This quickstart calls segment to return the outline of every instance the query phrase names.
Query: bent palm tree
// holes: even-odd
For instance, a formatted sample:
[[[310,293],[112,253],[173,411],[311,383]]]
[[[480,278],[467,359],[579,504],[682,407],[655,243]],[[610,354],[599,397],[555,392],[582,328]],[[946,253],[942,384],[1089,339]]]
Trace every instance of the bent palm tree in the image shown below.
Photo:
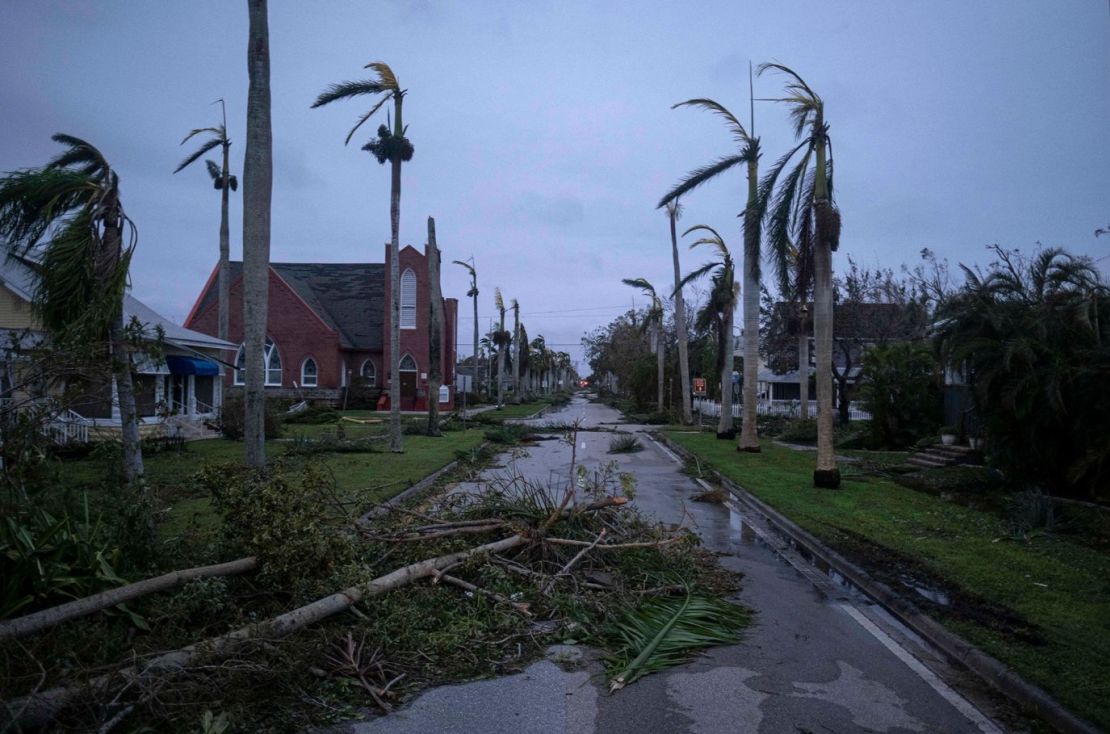
[[[119,177],[99,150],[84,140],[57,133],[51,138],[67,149],[42,168],[10,172],[0,179],[0,239],[5,240],[11,256],[31,256],[39,265],[31,303],[43,327],[59,340],[72,339],[84,344],[108,341],[120,412],[124,476],[129,488],[141,491],[144,470],[130,360],[130,350],[124,327],[123,302],[127,285],[129,265],[137,237],[134,225],[125,213],[120,198]]]
[[[221,147],[222,157],[222,167],[211,160],[206,160],[207,170],[213,182],[214,188],[221,191],[221,216],[219,236],[218,287],[218,337],[226,341],[228,337],[229,322],[230,260],[229,227],[229,191],[236,191],[238,186],[237,178],[229,173],[229,150],[231,142],[226,134],[226,115],[224,122],[221,126],[194,129],[182,140],[181,146],[197,135],[207,134],[211,136],[195,151],[182,161],[174,171],[175,175],[217,147]]]
[[[816,487],[835,488],[840,485],[840,474],[836,462],[833,443],[832,345],[833,319],[832,252],[838,248],[842,220],[833,200],[831,142],[824,116],[823,100],[792,70],[779,64],[761,64],[758,70],[760,74],[772,69],[786,75],[785,97],[774,100],[788,104],[796,136],[802,140],[772,167],[761,186],[766,195],[779,186],[773,209],[769,211],[771,245],[778,252],[786,249],[791,228],[796,232],[796,240],[812,236],[814,285],[814,316],[818,421],[817,467],[814,473],[814,483]],[[780,183],[777,179],[786,167],[800,152],[800,157]],[[812,176],[812,190],[807,184]]]
[[[360,117],[348,134],[344,144],[348,144],[356,131],[388,101],[393,100],[393,130],[386,125],[379,125],[376,138],[365,144],[362,149],[372,153],[381,165],[388,161],[391,165],[391,210],[390,279],[391,289],[390,320],[390,437],[391,451],[403,452],[400,410],[400,383],[399,379],[400,347],[400,326],[399,218],[401,190],[401,164],[412,159],[414,148],[405,135],[407,128],[403,125],[402,110],[404,97],[408,91],[402,89],[390,67],[382,62],[372,62],[363,67],[374,71],[375,77],[367,80],[341,82],[330,86],[318,96],[311,107],[317,108],[338,100],[343,100],[365,95],[384,95],[369,111]]]
[[[706,225],[695,225],[684,232],[683,237],[695,231],[705,231],[710,234],[692,243],[691,248],[704,245],[714,248],[721,259],[706,264],[686,276],[682,282],[682,286],[712,272],[712,285],[707,302],[697,316],[696,328],[703,330],[712,328],[717,336],[717,370],[720,378],[721,396],[721,413],[717,431],[719,439],[727,437],[733,432],[732,409],[732,344],[733,316],[738,295],[733,259],[722,237],[712,228]]]
[[[676,338],[678,349],[680,384],[682,395],[683,422],[688,425],[693,423],[689,367],[688,342],[685,308],[681,284],[681,276],[676,228],[677,220],[681,217],[682,207],[677,197],[666,204],[670,228],[675,288],[674,292],[675,308]]]
[[[663,412],[664,375],[663,310],[662,304],[653,285],[643,277],[634,279],[622,279],[623,284],[640,290],[652,300],[644,324],[644,328],[650,328],[653,350],[656,354],[657,360],[657,412]]]
[[[743,213],[744,221],[743,302],[744,364],[742,428],[737,450],[756,452],[760,450],[757,428],[757,402],[761,224],[763,212],[758,194],[758,163],[760,156],[760,143],[727,108],[711,99],[698,98],[677,104],[672,107],[689,106],[706,110],[723,118],[740,150],[691,172],[661,200],[659,206],[663,207],[677,200],[680,196],[740,164],[746,165],[748,186],[746,206]]]
[[[472,299],[473,305],[473,362],[474,366],[473,379],[473,389],[478,393],[478,368],[479,346],[478,305],[477,297],[479,293],[476,276],[476,268],[468,263],[462,261],[456,260],[452,262],[467,269],[471,279],[471,286],[467,294]]]

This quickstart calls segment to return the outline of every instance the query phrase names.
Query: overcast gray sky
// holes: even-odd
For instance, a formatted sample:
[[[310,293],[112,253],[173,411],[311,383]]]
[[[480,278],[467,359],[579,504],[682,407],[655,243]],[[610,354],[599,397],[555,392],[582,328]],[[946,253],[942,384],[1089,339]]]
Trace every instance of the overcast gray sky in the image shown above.
[[[836,154],[838,199],[844,222],[839,268],[849,253],[867,265],[913,264],[924,246],[956,262],[984,262],[988,243],[1029,249],[1038,241],[1091,255],[1110,266],[1110,237],[1094,238],[1094,228],[1110,224],[1110,11],[1106,0],[829,2],[368,2],[270,2],[275,171],[272,248],[273,261],[382,261],[389,234],[389,173],[359,148],[376,124],[344,148],[345,133],[369,103],[352,101],[310,111],[310,102],[329,82],[361,77],[367,61],[386,60],[409,91],[404,110],[416,156],[403,170],[401,242],[423,246],[427,215],[436,216],[438,241],[447,259],[477,258],[482,320],[492,315],[493,286],[520,300],[527,328],[576,355],[579,336],[628,308],[634,294],[619,279],[640,276],[664,285],[671,280],[668,226],[654,203],[685,172],[731,150],[731,140],[715,117],[669,106],[692,96],[711,96],[746,117],[748,61],[776,60],[795,68],[824,97]],[[219,199],[201,166],[170,175],[185,151],[177,145],[188,129],[218,122],[217,96],[227,100],[235,173],[241,173],[246,91],[246,3],[221,0],[178,2],[59,2],[2,0],[0,15],[0,171],[40,165],[57,151],[48,136],[58,130],[86,138],[104,150],[123,178],[125,205],[141,231],[132,273],[134,294],[171,319],[183,320],[218,257]],[[740,170],[687,197],[684,224],[710,223],[737,249],[745,184]],[[756,132],[763,137],[765,167],[785,151],[791,137],[783,110],[765,103],[756,109]],[[460,354],[469,354],[470,313],[462,268],[445,267],[444,293],[462,300]],[[237,196],[232,204],[232,257],[241,257],[241,207]],[[778,78],[757,79],[757,97],[776,94]],[[697,251],[683,254],[685,270],[703,261]]]

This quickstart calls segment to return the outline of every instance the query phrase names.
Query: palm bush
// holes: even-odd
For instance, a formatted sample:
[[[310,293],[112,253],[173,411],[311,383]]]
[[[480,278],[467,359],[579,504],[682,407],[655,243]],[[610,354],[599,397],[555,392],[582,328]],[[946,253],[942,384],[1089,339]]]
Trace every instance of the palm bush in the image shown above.
[[[939,310],[938,345],[948,364],[968,374],[977,410],[986,432],[988,459],[1009,476],[1032,482],[1066,496],[1110,499],[1110,390],[1106,390],[1106,376],[1110,374],[1110,293],[1091,261],[1053,248],[1028,256],[994,247],[998,259],[984,271],[965,268],[966,286]]]

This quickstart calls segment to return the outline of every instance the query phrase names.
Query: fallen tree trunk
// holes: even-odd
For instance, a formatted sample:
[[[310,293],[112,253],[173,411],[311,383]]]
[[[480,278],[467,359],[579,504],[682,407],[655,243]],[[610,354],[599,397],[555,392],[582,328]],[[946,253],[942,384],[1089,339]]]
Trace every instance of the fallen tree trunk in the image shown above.
[[[253,638],[273,639],[282,637],[348,609],[363,599],[380,595],[419,579],[431,576],[437,571],[476,555],[502,552],[528,543],[530,539],[520,535],[514,535],[491,543],[402,567],[362,585],[353,586],[273,618],[156,657],[142,666],[132,666],[116,672],[99,676],[83,685],[58,687],[7,703],[5,709],[12,718],[4,724],[21,728],[41,728],[54,719],[61,710],[74,701],[87,698],[90,694],[107,690],[119,679],[138,682],[160,675],[171,675],[182,671],[188,664],[201,657],[219,657],[230,652],[238,645]]]
[[[84,616],[157,592],[172,589],[191,580],[241,574],[254,570],[257,566],[257,559],[253,556],[221,564],[173,571],[159,576],[130,584],[0,623],[0,642],[29,635],[67,621]]]

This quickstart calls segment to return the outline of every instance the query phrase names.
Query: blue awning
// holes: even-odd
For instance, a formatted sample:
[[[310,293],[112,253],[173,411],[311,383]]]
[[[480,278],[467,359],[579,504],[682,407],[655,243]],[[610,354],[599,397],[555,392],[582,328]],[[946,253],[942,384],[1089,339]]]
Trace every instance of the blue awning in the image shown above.
[[[165,360],[171,374],[190,374],[204,376],[218,376],[219,368],[216,362],[196,357],[175,355],[167,355]]]

